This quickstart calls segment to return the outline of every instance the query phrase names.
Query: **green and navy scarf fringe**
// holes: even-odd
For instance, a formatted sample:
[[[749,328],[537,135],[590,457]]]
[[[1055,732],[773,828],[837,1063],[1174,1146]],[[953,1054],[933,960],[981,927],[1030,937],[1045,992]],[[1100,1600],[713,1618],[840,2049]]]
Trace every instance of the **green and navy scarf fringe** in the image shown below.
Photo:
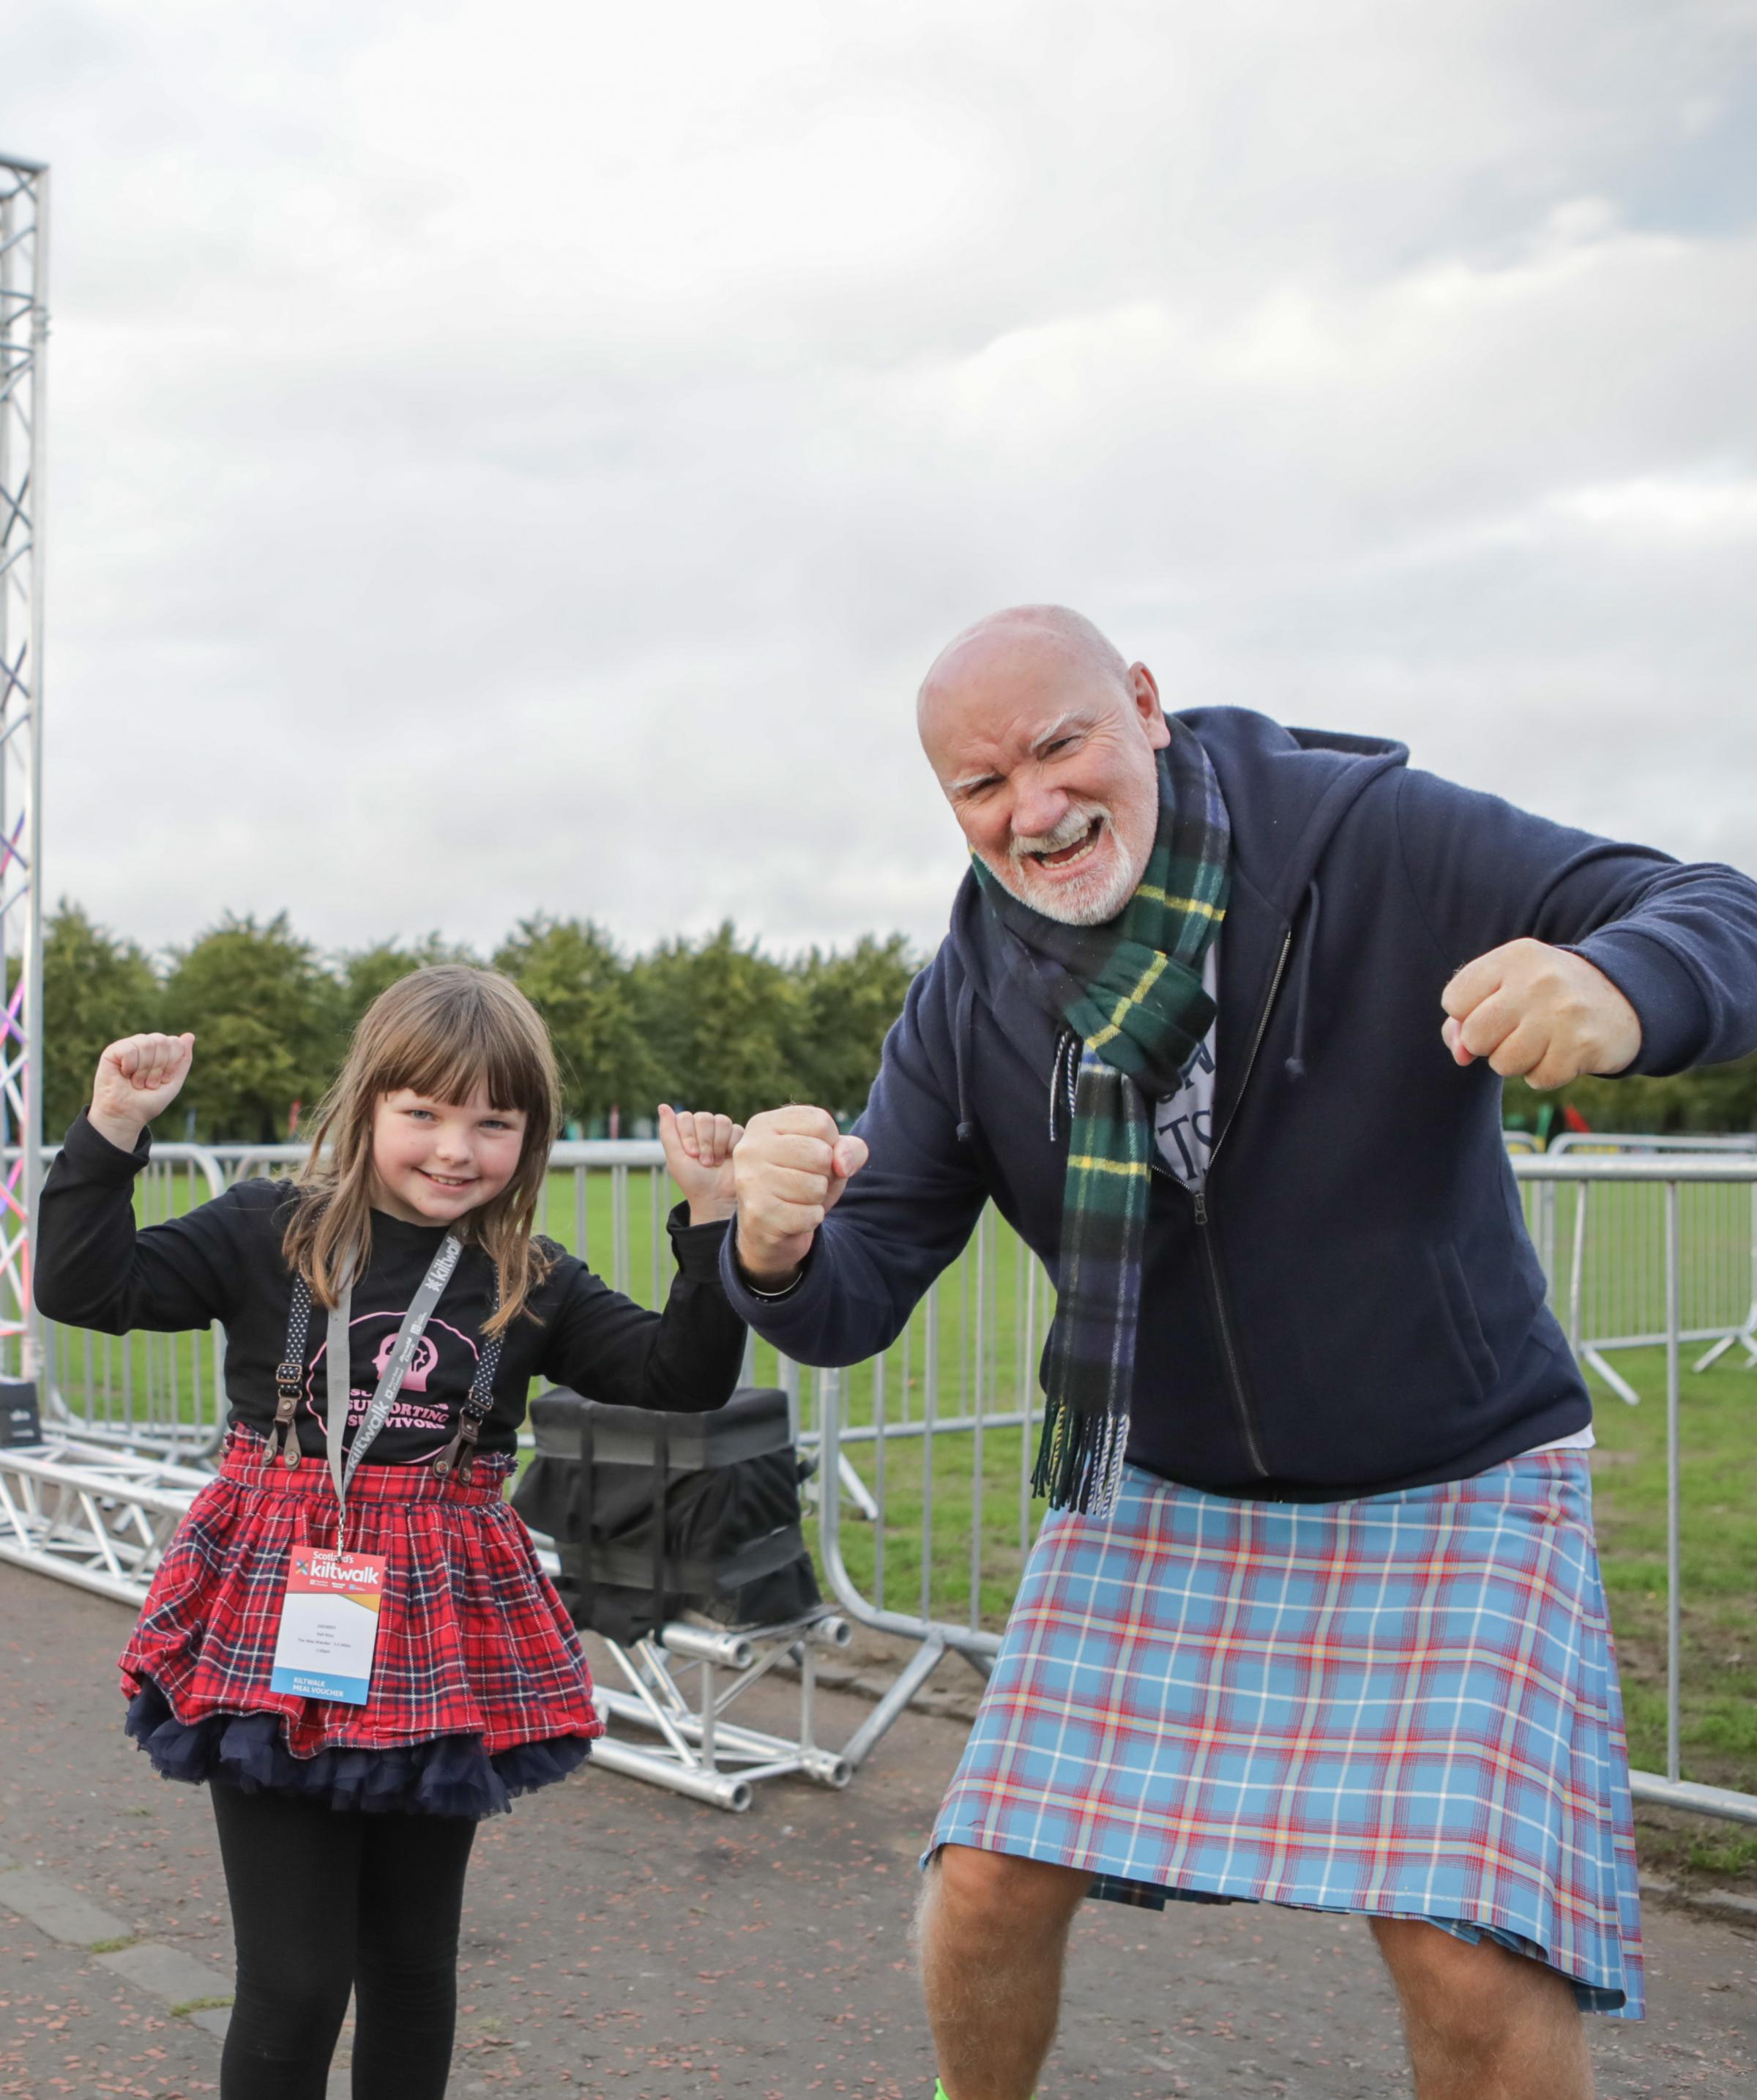
[[[1044,917],[1012,896],[979,860],[975,868],[989,907],[1027,953],[1031,982],[1081,1041],[1062,1224],[1058,1308],[1046,1352],[1045,1419],[1032,1485],[1053,1507],[1104,1514],[1113,1503],[1125,1454],[1152,1168],[1153,1103],[1174,1092],[1213,1024],[1215,1006],[1203,986],[1203,958],[1224,916],[1229,885],[1230,826],[1213,768],[1193,732],[1170,717],[1171,742],[1160,754],[1160,802],[1156,840],[1138,888],[1116,919],[1096,928],[1069,927]]]

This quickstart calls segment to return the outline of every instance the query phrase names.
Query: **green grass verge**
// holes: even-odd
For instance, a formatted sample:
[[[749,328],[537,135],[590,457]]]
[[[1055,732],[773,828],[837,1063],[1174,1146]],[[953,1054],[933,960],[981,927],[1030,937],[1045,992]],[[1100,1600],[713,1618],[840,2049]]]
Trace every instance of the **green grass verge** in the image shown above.
[[[1757,1372],[1739,1369],[1730,1356],[1699,1376],[1684,1368],[1680,1401],[1680,1764],[1684,1777],[1757,1793]],[[1618,1357],[1616,1365],[1643,1396],[1638,1408],[1597,1392],[1593,1472],[1596,1527],[1622,1674],[1632,1761],[1643,1770],[1665,1771],[1667,1470],[1664,1352],[1649,1349]]]

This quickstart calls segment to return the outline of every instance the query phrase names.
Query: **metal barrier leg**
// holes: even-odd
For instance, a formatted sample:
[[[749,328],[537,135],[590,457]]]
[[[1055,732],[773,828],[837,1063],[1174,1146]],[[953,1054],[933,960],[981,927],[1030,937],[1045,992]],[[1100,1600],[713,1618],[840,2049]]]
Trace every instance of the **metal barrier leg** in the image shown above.
[[[946,1642],[936,1636],[923,1642],[863,1725],[846,1745],[843,1755],[852,1769],[856,1770],[934,1672],[948,1652]]]
[[[1640,1395],[1608,1362],[1600,1350],[1590,1347],[1581,1350],[1581,1361],[1596,1373],[1618,1397],[1631,1406],[1640,1405]]]
[[[869,1522],[876,1522],[879,1514],[877,1502],[844,1453],[839,1458],[837,1476],[842,1493],[852,1502],[862,1519]]]
[[[1738,1332],[1720,1337],[1692,1366],[1693,1372],[1698,1373],[1704,1371],[1735,1348],[1743,1348],[1747,1361],[1740,1367],[1748,1370],[1757,1367],[1757,1311],[1754,1311],[1753,1318]]]

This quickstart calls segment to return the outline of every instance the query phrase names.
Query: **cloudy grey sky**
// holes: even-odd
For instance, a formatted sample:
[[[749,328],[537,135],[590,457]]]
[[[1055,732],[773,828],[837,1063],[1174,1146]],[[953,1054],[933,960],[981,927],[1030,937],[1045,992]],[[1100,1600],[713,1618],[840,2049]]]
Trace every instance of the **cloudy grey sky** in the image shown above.
[[[962,862],[954,832],[912,743],[913,686],[942,639],[993,605],[1047,597],[1078,604],[1155,668],[1173,705],[1220,702],[1408,740],[1419,761],[1567,818],[1757,869],[1757,0],[902,0],[632,7],[597,0],[11,0],[0,36],[0,146],[55,166],[46,885],[152,945],[183,940],[225,909],[278,910],[328,945],[432,928],[483,942],[535,908],[594,915],[632,943],[732,916],[777,947],[898,928],[930,945]]]

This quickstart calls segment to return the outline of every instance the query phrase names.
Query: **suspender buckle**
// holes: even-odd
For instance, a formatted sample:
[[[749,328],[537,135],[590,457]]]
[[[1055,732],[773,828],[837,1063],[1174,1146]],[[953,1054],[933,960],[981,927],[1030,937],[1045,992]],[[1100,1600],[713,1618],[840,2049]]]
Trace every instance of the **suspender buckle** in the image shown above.
[[[293,1418],[292,1410],[289,1406],[284,1411],[279,1408],[266,1437],[262,1465],[263,1471],[271,1469],[278,1457],[283,1457],[288,1467],[297,1468],[302,1458],[297,1439],[297,1428]]]
[[[295,1418],[304,1370],[303,1364],[288,1357],[277,1365],[274,1375],[277,1392],[275,1414],[269,1434],[264,1460],[265,1467],[271,1466],[277,1456],[284,1455],[286,1466],[296,1469],[301,1459]]]
[[[466,1408],[461,1415],[457,1429],[449,1445],[433,1460],[433,1471],[443,1481],[455,1471],[461,1485],[470,1485],[473,1474],[473,1449],[478,1439],[479,1425],[478,1418]]]

